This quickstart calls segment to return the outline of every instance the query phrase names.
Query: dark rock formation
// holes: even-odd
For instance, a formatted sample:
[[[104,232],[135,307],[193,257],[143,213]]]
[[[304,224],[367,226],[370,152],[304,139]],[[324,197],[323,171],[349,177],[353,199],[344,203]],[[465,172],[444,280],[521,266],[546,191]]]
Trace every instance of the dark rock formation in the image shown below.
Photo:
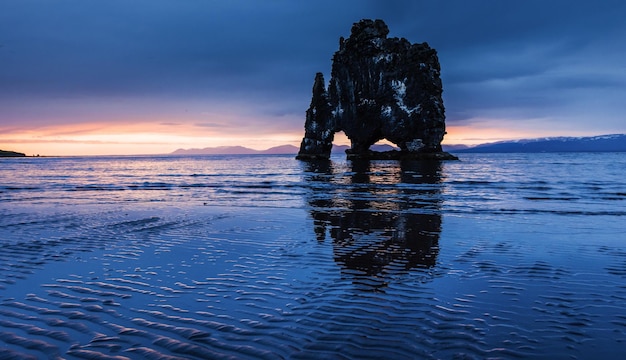
[[[387,157],[452,159],[456,157],[441,151],[441,142],[445,133],[445,120],[439,64],[436,52],[427,43],[413,44],[403,38],[387,38],[388,28],[382,20],[363,20],[353,25],[349,39],[340,38],[340,48],[333,56],[332,71],[328,91],[326,91],[322,74],[318,73],[315,79],[312,102],[306,116],[305,133],[297,159],[329,158],[334,133],[342,130],[351,141],[351,149],[347,151],[350,157],[372,158],[369,146],[384,138],[399,146],[400,152],[388,153]]]
[[[11,151],[0,150],[0,157],[25,157],[25,155],[26,154],[22,153]]]
[[[298,156],[306,154],[306,158],[313,159],[318,158],[327,160],[330,156],[335,130],[335,124],[325,87],[324,78],[322,73],[317,73],[314,81],[312,98],[310,106],[306,113],[305,130],[305,135],[302,141]]]

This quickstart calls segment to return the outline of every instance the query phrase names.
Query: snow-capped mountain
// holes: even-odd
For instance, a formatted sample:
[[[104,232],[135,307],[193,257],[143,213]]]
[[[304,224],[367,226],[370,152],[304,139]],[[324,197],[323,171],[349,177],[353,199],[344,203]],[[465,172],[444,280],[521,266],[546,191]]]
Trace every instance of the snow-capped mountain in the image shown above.
[[[626,152],[626,134],[612,134],[610,135],[604,135],[588,137],[551,137],[505,141],[483,144],[465,149],[452,150],[455,152],[553,152]]]

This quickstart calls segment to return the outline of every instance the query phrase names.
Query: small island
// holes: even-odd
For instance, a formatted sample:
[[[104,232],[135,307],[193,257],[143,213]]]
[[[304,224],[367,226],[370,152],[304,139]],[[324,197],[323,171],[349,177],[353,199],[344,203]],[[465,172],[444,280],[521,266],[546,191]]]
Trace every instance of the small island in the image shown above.
[[[23,153],[16,152],[12,151],[0,150],[0,157],[24,157],[27,156]]]
[[[418,159],[457,160],[455,156],[443,151],[441,145],[445,132],[445,119],[442,95],[443,89],[440,77],[440,66],[436,51],[426,43],[413,44],[403,38],[388,38],[389,29],[383,21],[364,19],[352,26],[350,38],[340,38],[339,49],[333,56],[330,81],[327,89],[322,73],[317,73],[314,82],[310,107],[306,112],[305,133],[296,159],[329,159],[335,133],[343,131],[351,142],[351,148],[346,151],[348,159]],[[370,150],[370,146],[383,138],[398,146],[399,151],[379,152]]]

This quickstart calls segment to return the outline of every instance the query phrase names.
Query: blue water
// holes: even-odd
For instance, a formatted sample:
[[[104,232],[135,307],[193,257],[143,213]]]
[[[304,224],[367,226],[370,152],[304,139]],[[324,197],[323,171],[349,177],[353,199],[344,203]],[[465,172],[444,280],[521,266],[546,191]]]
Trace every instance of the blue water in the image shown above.
[[[15,158],[0,160],[0,348],[3,358],[128,358],[132,359],[219,358],[392,358],[478,358],[620,358],[626,349],[626,153],[557,153],[553,154],[463,154],[460,161],[438,163],[385,161],[353,162],[337,157],[328,162],[298,162],[292,156],[122,157]]]

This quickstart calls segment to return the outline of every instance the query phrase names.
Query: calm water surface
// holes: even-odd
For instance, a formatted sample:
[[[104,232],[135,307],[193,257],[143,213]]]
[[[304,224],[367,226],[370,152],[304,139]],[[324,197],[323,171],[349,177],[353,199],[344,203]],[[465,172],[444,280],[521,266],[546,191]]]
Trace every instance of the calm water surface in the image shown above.
[[[565,154],[463,154],[462,161],[441,163],[384,161],[350,162],[338,157],[328,162],[298,162],[290,156],[130,157],[23,158],[0,159],[0,358],[177,359],[235,358],[428,359],[540,358],[551,359],[620,358],[626,348],[626,154],[569,153]]]

